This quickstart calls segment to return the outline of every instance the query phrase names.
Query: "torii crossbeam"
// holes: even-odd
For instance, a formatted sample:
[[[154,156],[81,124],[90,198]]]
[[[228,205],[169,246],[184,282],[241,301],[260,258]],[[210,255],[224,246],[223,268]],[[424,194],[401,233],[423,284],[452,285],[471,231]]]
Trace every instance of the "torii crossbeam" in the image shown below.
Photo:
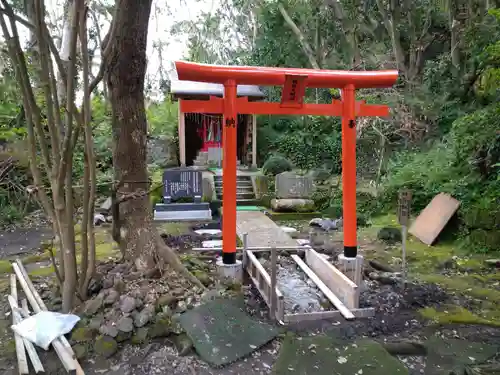
[[[356,139],[355,118],[363,116],[388,116],[389,107],[381,105],[367,105],[364,101],[355,101],[355,90],[362,88],[380,88],[393,86],[398,78],[398,72],[394,70],[386,71],[341,71],[283,68],[227,66],[219,66],[177,61],[175,64],[179,80],[224,84],[224,98],[210,97],[210,100],[180,100],[181,111],[185,113],[203,113],[224,114],[223,147],[223,247],[222,259],[224,264],[236,264],[236,248],[237,244],[236,223],[237,137],[237,114],[311,115],[330,116],[342,116],[342,181],[343,201],[344,255],[348,259],[357,257],[356,181]],[[281,103],[259,102],[249,102],[247,97],[237,97],[237,89],[238,84],[270,86],[283,86]],[[306,87],[315,88],[337,88],[341,90],[341,100],[334,100],[329,104],[309,104],[303,103]]]

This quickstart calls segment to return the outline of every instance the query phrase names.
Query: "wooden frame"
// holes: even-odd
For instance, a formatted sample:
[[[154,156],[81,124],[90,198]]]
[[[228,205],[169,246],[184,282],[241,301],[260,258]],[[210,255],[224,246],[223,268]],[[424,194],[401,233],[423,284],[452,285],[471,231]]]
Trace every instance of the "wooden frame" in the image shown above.
[[[270,309],[270,314],[279,321],[283,321],[284,315],[284,299],[283,295],[275,285],[272,289],[272,285],[271,278],[260,262],[250,250],[245,250],[246,257],[244,264],[245,269],[264,300]],[[276,303],[272,303],[273,295],[275,295]],[[276,310],[273,314],[272,307],[276,306]],[[271,293],[274,288],[275,293]]]
[[[270,316],[283,324],[290,324],[307,321],[326,319],[344,318],[350,320],[357,318],[365,318],[374,316],[375,312],[374,308],[359,308],[359,287],[308,245],[299,248],[306,251],[306,262],[296,255],[291,256],[297,264],[325,295],[330,302],[338,309],[336,310],[307,313],[286,314],[284,307],[284,296],[276,285],[275,273],[271,277],[253,253],[267,251],[276,254],[278,248],[256,248],[256,250],[247,247],[246,235],[243,235],[243,266],[262,297],[270,309]],[[274,255],[271,267],[275,270],[276,264]],[[282,250],[290,249],[283,246]]]

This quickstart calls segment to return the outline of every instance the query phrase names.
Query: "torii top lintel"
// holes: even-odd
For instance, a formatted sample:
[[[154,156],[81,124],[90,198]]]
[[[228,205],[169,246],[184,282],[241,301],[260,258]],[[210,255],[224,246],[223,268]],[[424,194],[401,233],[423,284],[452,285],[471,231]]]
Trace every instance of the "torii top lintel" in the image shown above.
[[[247,66],[224,66],[193,63],[184,61],[176,61],[175,64],[179,80],[193,81],[224,84],[229,79],[234,80],[236,84],[275,86],[281,86],[285,84],[288,76],[302,77],[306,87],[315,88],[343,88],[349,85],[353,85],[355,89],[366,88],[375,88],[390,87],[394,85],[398,77],[398,70],[374,71],[345,71],[287,68],[282,68]]]

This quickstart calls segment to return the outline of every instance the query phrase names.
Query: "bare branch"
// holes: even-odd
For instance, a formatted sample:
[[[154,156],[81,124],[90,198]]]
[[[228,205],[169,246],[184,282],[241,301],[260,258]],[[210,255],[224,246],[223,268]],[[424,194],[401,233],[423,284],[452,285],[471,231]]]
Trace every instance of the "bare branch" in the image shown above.
[[[112,46],[112,42],[116,36],[117,31],[116,22],[116,15],[121,4],[121,0],[116,0],[115,9],[115,13],[108,33],[105,37],[101,46],[101,62],[98,73],[89,86],[90,93],[94,91],[94,90],[104,77],[107,60],[110,54]]]
[[[285,21],[292,30],[298,39],[298,40],[302,47],[303,51],[308,59],[311,65],[315,69],[320,69],[320,67],[315,56],[314,52],[309,43],[303,34],[282,5],[278,3],[278,8],[283,17]]]

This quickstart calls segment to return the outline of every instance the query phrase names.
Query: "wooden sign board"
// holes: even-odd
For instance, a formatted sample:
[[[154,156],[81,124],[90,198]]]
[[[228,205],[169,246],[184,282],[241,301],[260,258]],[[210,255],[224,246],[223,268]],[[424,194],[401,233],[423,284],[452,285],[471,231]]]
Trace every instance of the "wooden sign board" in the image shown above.
[[[461,203],[449,195],[444,193],[440,193],[433,198],[433,199],[421,213],[413,223],[409,230],[409,233],[416,237],[424,243],[431,246],[448,222],[458,209]]]
[[[285,81],[282,92],[281,107],[294,108],[301,108],[303,104],[306,86],[306,82],[305,81],[307,77],[306,75],[288,75],[287,73]]]
[[[412,195],[411,191],[409,190],[403,190],[399,192],[398,213],[398,220],[401,226],[407,226],[409,222],[411,213],[410,210]]]

